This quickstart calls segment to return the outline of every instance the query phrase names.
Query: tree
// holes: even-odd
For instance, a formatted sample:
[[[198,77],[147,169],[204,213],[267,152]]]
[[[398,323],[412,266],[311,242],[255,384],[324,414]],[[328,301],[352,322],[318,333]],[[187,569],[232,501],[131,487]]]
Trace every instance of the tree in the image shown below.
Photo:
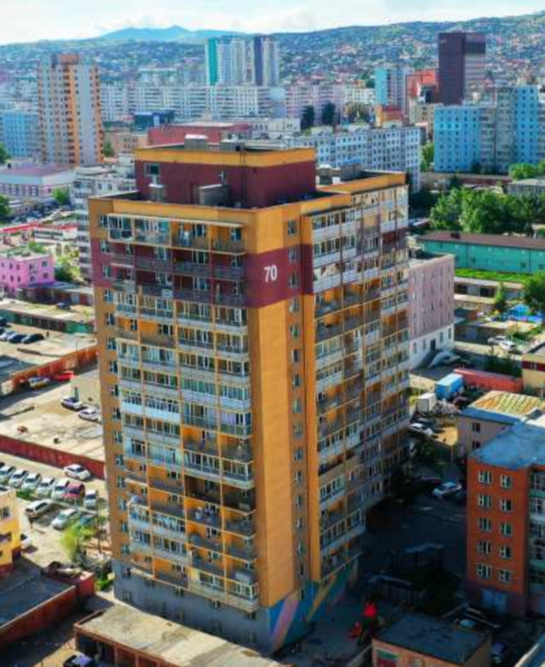
[[[111,142],[108,141],[104,143],[103,152],[105,158],[111,158],[115,157],[115,152]]]
[[[53,197],[61,207],[69,205],[71,201],[70,193],[68,189],[55,189],[52,194]]]
[[[0,195],[0,223],[5,223],[11,214],[11,211],[8,198]]]
[[[301,120],[301,128],[303,131],[309,129],[313,127],[315,123],[315,111],[314,107],[309,105],[304,108]]]
[[[434,160],[434,144],[430,142],[423,146],[422,150],[421,165],[421,170],[424,172],[431,172]]]
[[[521,163],[511,165],[509,172],[510,177],[515,181],[520,180],[528,179],[537,177],[539,174],[538,169],[535,165]]]
[[[329,101],[323,106],[321,121],[323,125],[334,126],[336,121],[336,108],[335,104]]]
[[[503,315],[506,311],[508,305],[506,292],[503,282],[500,282],[499,286],[494,299],[494,310]]]
[[[10,156],[5,147],[1,142],[0,144],[0,165],[2,165],[6,163],[10,158]]]
[[[540,315],[542,319],[545,313],[545,272],[541,272],[531,275],[526,283],[524,293],[524,302],[530,309],[533,312]]]
[[[64,256],[57,263],[55,270],[55,279],[60,282],[75,283],[79,278],[79,274],[77,268],[72,260],[68,257]]]

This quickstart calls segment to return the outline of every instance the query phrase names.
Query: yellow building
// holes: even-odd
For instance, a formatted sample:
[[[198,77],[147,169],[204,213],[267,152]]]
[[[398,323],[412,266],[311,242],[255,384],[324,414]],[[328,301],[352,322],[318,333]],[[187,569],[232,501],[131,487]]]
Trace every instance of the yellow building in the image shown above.
[[[259,149],[228,141],[214,147],[198,137],[181,146],[140,149],[136,156],[137,193],[94,200],[89,205],[116,592],[125,601],[241,643],[272,651],[302,635],[356,576],[367,511],[387,494],[391,472],[404,459],[402,432],[407,423],[408,352],[407,313],[407,187],[405,175],[352,173],[328,178],[328,186],[316,186],[314,151]]]
[[[13,566],[14,559],[20,554],[21,548],[21,534],[18,513],[16,491],[6,487],[0,486],[0,577],[10,572]]]

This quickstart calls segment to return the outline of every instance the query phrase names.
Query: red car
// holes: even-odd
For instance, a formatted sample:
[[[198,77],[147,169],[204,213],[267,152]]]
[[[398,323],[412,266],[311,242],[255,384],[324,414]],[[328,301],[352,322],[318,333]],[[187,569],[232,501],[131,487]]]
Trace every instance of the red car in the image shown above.
[[[67,371],[60,373],[53,376],[54,381],[63,382],[70,381],[74,376],[75,375],[74,371]]]
[[[68,485],[64,498],[64,499],[68,501],[75,501],[80,499],[85,496],[85,485],[80,482],[73,482]]]

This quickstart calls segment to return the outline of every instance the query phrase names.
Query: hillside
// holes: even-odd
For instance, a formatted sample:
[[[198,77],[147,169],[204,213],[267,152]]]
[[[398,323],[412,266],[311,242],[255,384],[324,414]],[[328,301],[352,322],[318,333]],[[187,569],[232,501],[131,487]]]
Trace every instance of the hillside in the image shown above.
[[[229,31],[215,30],[200,30],[192,31],[179,26],[173,26],[166,28],[128,28],[104,34],[99,39],[111,41],[129,41],[154,42],[187,41],[200,40],[227,35],[240,34]]]

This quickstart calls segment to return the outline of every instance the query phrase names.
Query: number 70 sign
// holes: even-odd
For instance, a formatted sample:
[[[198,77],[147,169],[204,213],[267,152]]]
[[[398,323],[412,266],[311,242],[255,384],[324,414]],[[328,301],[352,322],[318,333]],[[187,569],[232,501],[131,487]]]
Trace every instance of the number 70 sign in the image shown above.
[[[268,283],[272,282],[276,282],[278,278],[278,269],[277,265],[273,264],[274,265],[269,265],[264,267],[265,278],[265,282]]]

